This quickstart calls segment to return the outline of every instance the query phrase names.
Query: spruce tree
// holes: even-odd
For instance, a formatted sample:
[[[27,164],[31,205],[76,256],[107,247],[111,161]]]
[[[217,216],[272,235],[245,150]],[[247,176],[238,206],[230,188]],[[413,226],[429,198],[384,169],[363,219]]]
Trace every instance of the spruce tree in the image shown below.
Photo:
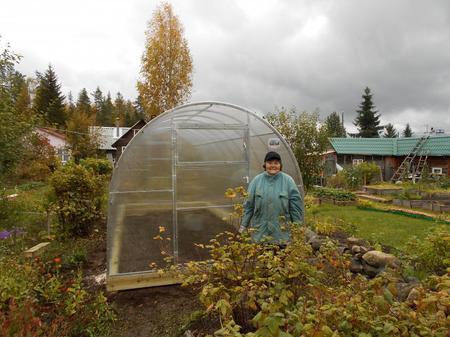
[[[369,88],[366,87],[362,96],[363,100],[359,106],[359,110],[357,110],[357,116],[353,124],[358,127],[359,132],[358,137],[375,138],[379,138],[379,130],[384,128],[378,124],[380,124],[380,116],[375,109],[375,106],[372,101],[372,95]]]
[[[127,126],[129,127],[135,124],[139,119],[136,114],[135,108],[133,104],[130,100],[127,100],[125,104],[125,126]]]
[[[346,130],[343,124],[343,122],[339,116],[337,112],[333,112],[326,118],[325,122],[325,126],[326,125],[329,137],[346,137]]]
[[[73,100],[73,96],[71,91],[70,90],[67,97],[66,108],[65,106],[66,111],[66,115],[68,120],[72,117],[74,113],[76,108]]]
[[[114,120],[120,119],[119,120],[119,125],[124,127],[125,123],[125,114],[126,110],[125,105],[125,101],[121,93],[119,92],[118,92],[114,101]]]
[[[110,92],[109,91],[104,101],[102,111],[102,126],[114,126],[114,104],[113,104]]]
[[[397,138],[398,136],[398,132],[395,128],[391,123],[387,123],[389,124],[385,125],[385,131],[383,135],[384,138]]]
[[[87,92],[85,88],[84,88],[80,91],[76,105],[77,112],[81,112],[89,116],[92,114],[91,102]]]
[[[33,110],[35,114],[43,118],[46,124],[64,126],[66,121],[66,113],[64,105],[64,97],[61,92],[61,86],[58,82],[56,74],[50,64],[48,68],[44,74],[37,73],[38,81],[38,85],[36,89],[35,97],[33,103]]]
[[[412,133],[413,134],[411,129],[409,123],[407,123],[405,128],[402,133],[403,135],[403,137],[412,137]]]
[[[136,115],[137,120],[146,120],[146,116],[145,111],[142,100],[142,96],[140,95],[138,95],[138,96],[134,102],[133,103]]]
[[[96,125],[102,126],[106,125],[105,120],[106,119],[104,115],[104,104],[105,98],[104,100],[103,94],[99,87],[97,87],[95,91],[91,94],[93,97],[93,113],[95,114],[96,120]]]

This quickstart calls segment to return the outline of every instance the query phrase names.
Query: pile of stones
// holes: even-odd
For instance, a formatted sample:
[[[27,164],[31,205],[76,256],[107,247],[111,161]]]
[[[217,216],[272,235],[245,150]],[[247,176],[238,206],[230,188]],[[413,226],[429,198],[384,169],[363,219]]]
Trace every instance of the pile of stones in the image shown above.
[[[365,240],[358,238],[342,235],[339,237],[332,237],[337,243],[340,254],[349,254],[351,262],[349,269],[352,273],[365,275],[368,278],[374,278],[388,267],[399,268],[401,263],[394,255],[376,250]],[[401,277],[396,280],[396,299],[400,301],[413,301],[418,295],[420,287],[420,281],[414,277]],[[314,252],[318,252],[320,248],[329,238],[329,236],[319,235],[308,229],[305,232],[306,241],[310,244]]]
[[[351,254],[351,259],[350,272],[362,274],[372,278],[384,271],[386,267],[390,265],[394,266],[398,266],[399,262],[397,258],[394,255],[375,250],[364,240],[353,237],[345,237],[335,238],[338,244],[338,249],[340,253]],[[308,229],[305,231],[306,240],[311,246],[314,251],[319,251],[321,246],[328,238],[327,236],[319,235]]]

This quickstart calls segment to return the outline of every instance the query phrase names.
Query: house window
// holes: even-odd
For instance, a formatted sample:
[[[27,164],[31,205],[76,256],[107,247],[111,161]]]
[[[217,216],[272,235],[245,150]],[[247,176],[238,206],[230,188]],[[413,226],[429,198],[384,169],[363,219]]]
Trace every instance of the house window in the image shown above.
[[[364,160],[362,159],[353,159],[352,164],[353,162],[353,166],[356,166],[364,162]]]
[[[61,149],[61,148],[57,150],[57,154],[63,165],[67,163],[69,161],[70,157],[68,151],[65,149]]]
[[[442,168],[438,167],[433,167],[432,170],[432,174],[441,175],[442,173]]]

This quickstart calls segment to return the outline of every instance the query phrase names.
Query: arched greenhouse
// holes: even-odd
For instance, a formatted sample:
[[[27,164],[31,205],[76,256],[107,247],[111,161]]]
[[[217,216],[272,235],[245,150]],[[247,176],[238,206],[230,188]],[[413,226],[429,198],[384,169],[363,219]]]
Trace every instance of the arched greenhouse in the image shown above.
[[[116,290],[174,283],[174,279],[158,274],[154,264],[165,265],[161,249],[174,257],[173,264],[205,258],[205,252],[196,248],[193,244],[206,243],[220,232],[234,229],[223,217],[232,211],[231,201],[225,198],[224,193],[227,188],[241,186],[247,188],[249,181],[262,171],[262,164],[265,153],[271,150],[279,152],[283,161],[283,171],[291,175],[302,191],[302,180],[299,168],[291,150],[285,141],[273,127],[255,113],[235,105],[212,102],[204,102],[184,105],[164,113],[152,120],[139,131],[129,144],[120,158],[114,171],[110,187],[108,221],[108,261],[107,284],[109,290]],[[161,232],[169,240],[160,241],[153,239]]]

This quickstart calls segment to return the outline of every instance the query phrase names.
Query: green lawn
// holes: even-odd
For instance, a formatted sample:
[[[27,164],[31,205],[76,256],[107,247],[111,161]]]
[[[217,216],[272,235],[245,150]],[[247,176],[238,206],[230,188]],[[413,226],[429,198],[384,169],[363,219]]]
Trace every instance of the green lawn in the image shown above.
[[[357,230],[355,236],[371,240],[375,240],[380,243],[401,249],[410,238],[414,236],[419,238],[423,238],[438,225],[435,221],[413,218],[406,216],[375,211],[359,209],[355,206],[345,206],[323,205],[319,207],[315,216],[316,220],[326,220],[332,223],[338,219],[356,226]],[[312,220],[314,216],[307,213],[307,220]],[[450,225],[446,226],[450,229]]]

